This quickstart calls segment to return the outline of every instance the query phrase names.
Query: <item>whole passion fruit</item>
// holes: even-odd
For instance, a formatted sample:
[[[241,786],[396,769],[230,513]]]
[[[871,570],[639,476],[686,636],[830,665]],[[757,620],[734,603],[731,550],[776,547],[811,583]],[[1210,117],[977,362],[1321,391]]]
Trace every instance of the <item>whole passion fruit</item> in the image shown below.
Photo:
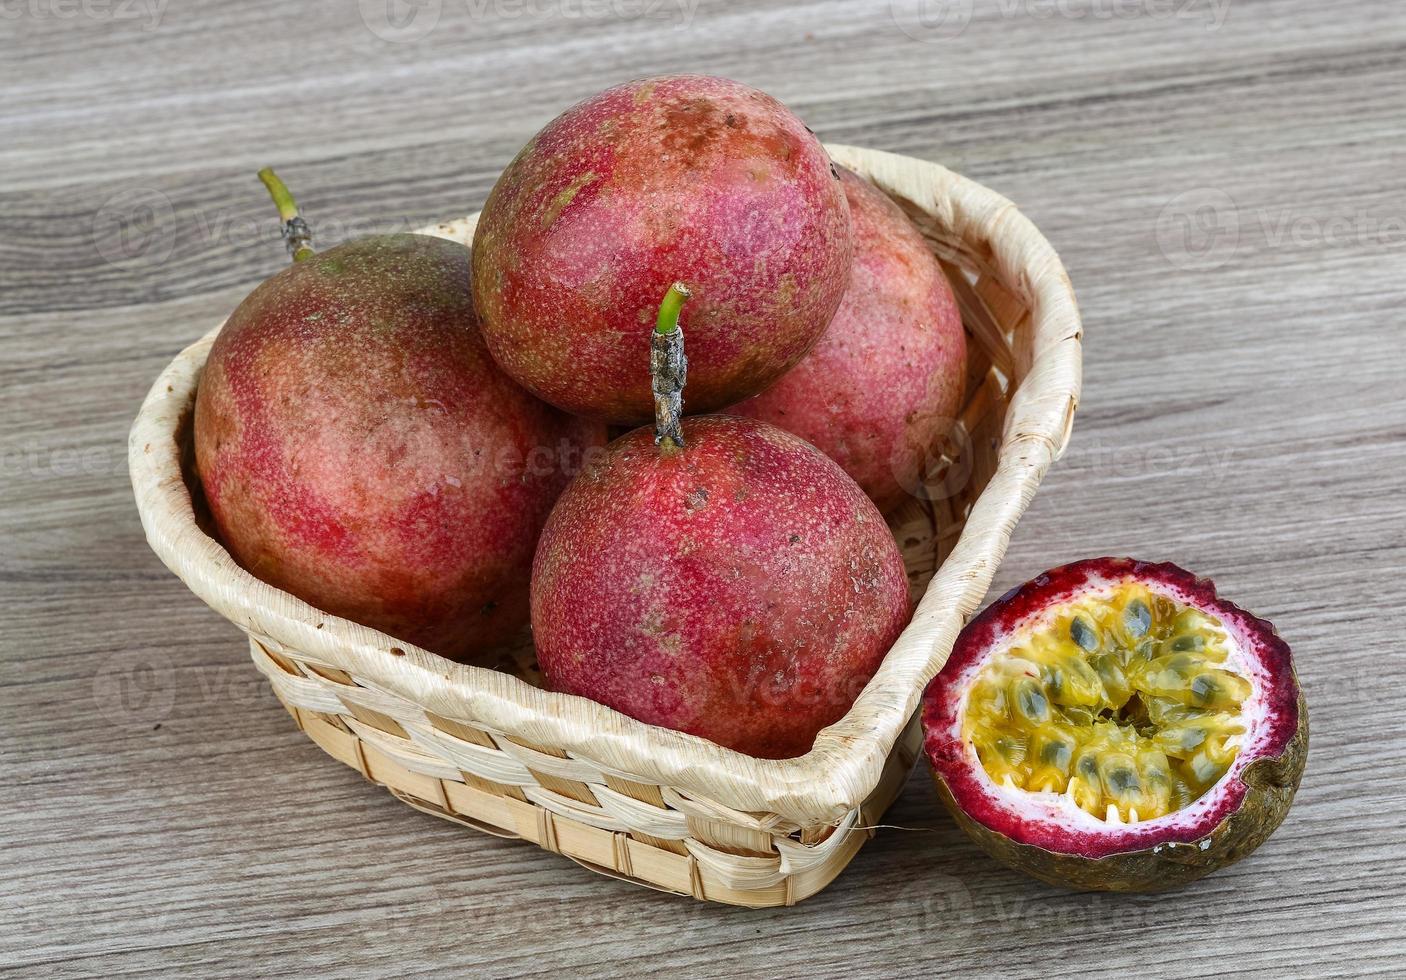
[[[807,440],[839,463],[884,513],[890,512],[920,489],[933,446],[949,432],[962,404],[966,351],[961,316],[949,282],[919,231],[892,200],[868,181],[845,169],[839,171],[852,218],[854,254],[849,287],[834,318],[814,349],[797,366],[762,393],[731,408],[727,412],[768,421]]]
[[[639,369],[649,359],[649,321],[673,278],[686,280],[693,294],[689,327],[689,412],[718,410],[765,389],[799,361],[822,335],[837,310],[849,280],[852,249],[849,210],[840,182],[821,143],[787,107],[762,92],[723,78],[687,74],[648,78],[613,87],[570,108],[538,133],[506,168],[485,203],[473,243],[474,296],[488,347],[505,372],[538,397],[569,412],[624,426],[648,422],[654,410],[649,376]]]
[[[617,439],[568,486],[551,513],[538,544],[531,580],[531,622],[540,665],[550,689],[595,700],[644,722],[693,734],[759,758],[791,758],[808,752],[820,730],[842,718],[908,622],[911,604],[902,554],[875,506],[837,463],[798,437],[761,421],[730,416],[679,417],[686,372],[679,312],[687,288],[676,283],[663,300],[652,345],[652,389],[657,393],[655,430],[640,428]]]
[[[1285,818],[1308,754],[1308,715],[1289,649],[1270,624],[1219,598],[1213,584],[1170,564],[1149,564],[1119,557],[1081,561],[1046,572],[993,603],[962,632],[945,667],[926,690],[923,709],[925,743],[940,795],[960,826],[992,857],[1047,882],[1084,890],[1155,891],[1193,880],[1252,853]]]
[[[289,233],[296,261],[253,291],[230,316],[209,352],[194,409],[195,464],[216,526],[229,552],[253,575],[318,607],[457,659],[476,660],[515,638],[528,621],[528,578],[537,537],[553,505],[586,452],[605,444],[605,427],[563,414],[529,395],[499,369],[484,344],[470,299],[470,253],[462,244],[422,235],[390,234],[353,240],[318,253]],[[290,195],[270,170],[262,173],[289,228],[307,233]]]

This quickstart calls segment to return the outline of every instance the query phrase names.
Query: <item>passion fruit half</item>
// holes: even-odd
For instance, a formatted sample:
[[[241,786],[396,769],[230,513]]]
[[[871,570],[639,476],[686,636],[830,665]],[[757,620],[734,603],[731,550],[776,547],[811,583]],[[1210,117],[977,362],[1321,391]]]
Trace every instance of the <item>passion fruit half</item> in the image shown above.
[[[1214,585],[1173,565],[1100,557],[1050,570],[999,599],[968,625],[923,699],[925,744],[940,795],[960,826],[992,857],[1049,883],[1087,890],[1156,891],[1193,880],[1252,853],[1283,821],[1301,778],[1308,746],[1307,711],[1288,647],[1270,624],[1219,598]]]

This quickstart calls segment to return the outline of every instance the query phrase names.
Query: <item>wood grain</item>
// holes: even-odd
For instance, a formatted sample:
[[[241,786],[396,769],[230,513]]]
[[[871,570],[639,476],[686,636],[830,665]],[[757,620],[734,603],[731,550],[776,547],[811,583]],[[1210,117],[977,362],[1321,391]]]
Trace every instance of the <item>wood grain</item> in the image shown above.
[[[668,3],[431,1],[413,40],[388,40],[378,5],[170,0],[169,5],[28,0],[0,8],[0,762],[0,965],[31,975],[612,975],[785,976],[1402,975],[1406,777],[1394,691],[1403,679],[1398,620],[1406,597],[1406,173],[1406,11],[1389,0],[951,1],[956,21],[915,20],[910,3],[757,2]],[[1019,528],[992,594],[1059,562],[1103,552],[1173,560],[1216,578],[1226,595],[1273,619],[1294,646],[1314,725],[1309,770],[1288,822],[1253,858],[1171,896],[1132,898],[1062,894],[993,866],[951,826],[919,770],[879,835],[829,890],[796,909],[752,913],[659,896],[592,875],[533,847],[472,834],[415,813],[327,759],[295,730],[247,661],[241,636],[192,597],[145,549],[124,470],[124,432],[152,376],[284,260],[255,169],[272,162],[298,191],[323,243],[476,211],[501,167],[534,130],[573,99],[628,76],[674,69],[713,70],[766,88],[793,105],[824,138],[933,158],[1013,197],[1062,252],[1080,297],[1087,327],[1085,400],[1071,446]],[[125,691],[121,709],[99,710],[95,691]]]

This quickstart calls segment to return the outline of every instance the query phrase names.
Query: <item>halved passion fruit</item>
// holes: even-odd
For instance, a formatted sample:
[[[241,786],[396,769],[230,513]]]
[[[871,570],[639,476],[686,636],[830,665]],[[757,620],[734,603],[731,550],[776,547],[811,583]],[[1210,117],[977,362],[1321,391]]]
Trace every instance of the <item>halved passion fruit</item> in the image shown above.
[[[1213,584],[1172,565],[1102,557],[1054,569],[1005,595],[967,626],[923,700],[925,743],[940,794],[960,826],[994,858],[1045,881],[1079,889],[1153,891],[1190,881],[1250,854],[1282,822],[1297,788],[1308,749],[1307,713],[1288,647],[1269,624],[1218,598]]]

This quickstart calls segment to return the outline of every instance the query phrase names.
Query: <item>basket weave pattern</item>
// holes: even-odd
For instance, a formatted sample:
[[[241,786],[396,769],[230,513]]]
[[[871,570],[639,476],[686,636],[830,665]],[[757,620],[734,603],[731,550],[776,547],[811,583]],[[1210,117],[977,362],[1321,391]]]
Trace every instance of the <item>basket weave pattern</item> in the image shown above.
[[[685,734],[650,727],[590,701],[542,691],[525,656],[517,674],[454,663],[369,628],[328,615],[246,574],[205,529],[198,487],[191,475],[190,421],[201,369],[217,330],[178,355],[154,385],[133,426],[128,455],[138,504],[152,549],[195,593],[248,634],[252,659],[302,730],[322,749],[418,809],[502,836],[521,837],[604,873],[701,899],[751,906],[790,905],[822,889],[850,861],[901,787],[918,750],[915,709],[925,683],[941,668],[961,627],[982,600],[1016,523],[1049,466],[1067,442],[1080,387],[1080,323],[1070,284],[1053,249],[1008,200],[933,163],[832,144],[832,158],[873,181],[909,213],[949,273],[969,337],[966,405],[940,462],[929,499],[909,501],[889,522],[904,552],[918,605],[912,621],[847,715],[821,733],[809,754],[790,760],[758,760]],[[468,244],[475,218],[426,230]]]

